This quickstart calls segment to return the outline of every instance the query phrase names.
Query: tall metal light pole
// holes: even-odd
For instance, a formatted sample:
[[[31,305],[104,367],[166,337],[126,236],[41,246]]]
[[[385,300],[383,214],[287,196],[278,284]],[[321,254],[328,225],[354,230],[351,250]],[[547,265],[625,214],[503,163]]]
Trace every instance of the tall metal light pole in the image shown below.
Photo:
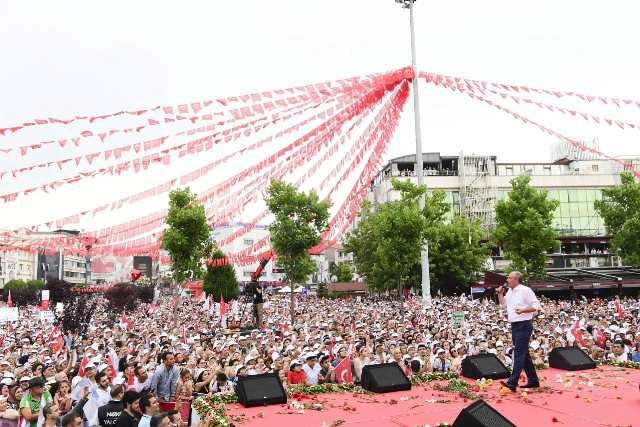
[[[418,78],[418,71],[416,63],[416,57],[414,21],[414,5],[417,0],[394,0],[404,8],[409,10],[410,22],[411,50],[412,66],[414,77],[412,82],[413,88],[414,112],[414,121],[416,144],[416,155],[414,169],[417,178],[417,182],[420,187],[424,186],[424,170],[422,150],[421,131]],[[428,242],[426,242],[421,251],[421,284],[423,302],[428,308],[431,304],[428,251]],[[425,205],[425,197],[421,196],[419,200],[419,205],[422,210]]]

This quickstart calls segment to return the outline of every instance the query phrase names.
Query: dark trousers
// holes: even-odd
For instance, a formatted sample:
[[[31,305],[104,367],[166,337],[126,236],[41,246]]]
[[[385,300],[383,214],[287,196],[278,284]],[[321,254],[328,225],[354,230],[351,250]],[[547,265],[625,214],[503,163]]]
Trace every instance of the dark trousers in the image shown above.
[[[519,381],[520,375],[523,369],[527,375],[528,383],[534,384],[539,382],[537,374],[529,352],[529,343],[533,329],[532,320],[516,322],[511,323],[512,333],[512,340],[514,345],[513,360],[513,367],[512,374],[508,381],[509,385],[517,386]]]

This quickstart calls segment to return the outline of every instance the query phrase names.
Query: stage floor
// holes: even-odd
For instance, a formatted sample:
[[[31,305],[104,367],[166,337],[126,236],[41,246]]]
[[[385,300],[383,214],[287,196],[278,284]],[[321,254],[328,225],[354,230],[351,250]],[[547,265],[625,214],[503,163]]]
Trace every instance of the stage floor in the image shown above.
[[[623,426],[640,425],[640,370],[603,366],[592,370],[572,372],[562,371],[551,368],[539,371],[543,387],[535,391],[511,393],[501,396],[499,382],[495,381],[492,385],[480,393],[485,401],[495,408],[517,426]],[[434,390],[433,383],[413,387],[410,391],[373,395],[341,393],[299,397],[298,401],[309,407],[314,405],[319,409],[298,409],[288,405],[278,405],[256,408],[245,408],[236,403],[227,406],[228,416],[237,416],[235,425],[250,426],[313,426],[336,427],[340,425],[369,426],[392,426],[411,427],[428,425],[433,426],[443,422],[451,424],[463,408],[472,403],[453,393]],[[475,383],[472,379],[466,382]],[[447,381],[438,383],[445,385]]]

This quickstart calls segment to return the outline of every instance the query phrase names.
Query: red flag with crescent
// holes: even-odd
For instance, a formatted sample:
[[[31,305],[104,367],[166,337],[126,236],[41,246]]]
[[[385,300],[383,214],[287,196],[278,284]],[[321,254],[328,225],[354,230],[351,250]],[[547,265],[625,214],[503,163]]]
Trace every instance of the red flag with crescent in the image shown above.
[[[335,377],[337,383],[349,383],[353,382],[353,378],[351,368],[351,358],[350,356],[343,359],[335,368]]]

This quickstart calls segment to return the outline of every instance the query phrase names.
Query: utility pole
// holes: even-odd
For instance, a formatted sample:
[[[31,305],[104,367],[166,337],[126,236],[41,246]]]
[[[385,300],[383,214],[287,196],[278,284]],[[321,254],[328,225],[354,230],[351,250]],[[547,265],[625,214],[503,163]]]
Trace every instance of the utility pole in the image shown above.
[[[404,8],[409,10],[410,22],[411,48],[412,68],[414,76],[412,83],[413,87],[414,115],[414,121],[416,144],[416,155],[414,169],[417,179],[417,185],[424,188],[424,167],[421,134],[420,107],[419,99],[418,72],[416,62],[416,57],[414,21],[414,5],[417,0],[394,0]],[[421,283],[423,304],[427,307],[430,307],[431,301],[428,250],[428,242],[425,243],[421,251]],[[419,207],[424,210],[425,204],[425,194],[419,198]]]

